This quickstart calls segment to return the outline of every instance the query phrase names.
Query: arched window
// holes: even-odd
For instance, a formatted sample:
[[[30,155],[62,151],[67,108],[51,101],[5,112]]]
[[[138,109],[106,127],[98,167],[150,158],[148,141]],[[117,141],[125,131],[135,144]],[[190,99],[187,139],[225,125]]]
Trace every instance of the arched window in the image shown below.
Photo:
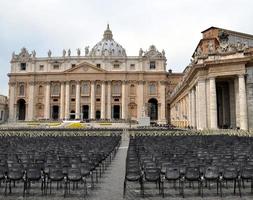
[[[73,85],[71,85],[71,95],[75,95],[76,91],[76,87],[73,83]]]
[[[130,87],[130,95],[135,95],[136,93],[135,85],[131,84]]]
[[[149,94],[151,95],[155,95],[156,93],[156,87],[155,83],[151,83],[149,86]]]
[[[25,94],[25,89],[23,84],[19,86],[19,96],[24,96]]]
[[[96,85],[96,95],[100,95],[101,93],[101,87],[98,83],[98,85]]]
[[[89,85],[88,83],[83,83],[81,93],[82,91],[82,95],[89,95],[90,92]]]
[[[43,86],[41,84],[39,87],[39,95],[43,95]]]
[[[54,84],[56,85],[53,85],[52,90],[52,95],[59,95],[60,93],[60,88],[58,84]]]
[[[120,85],[121,87],[120,83],[116,83],[113,85],[112,92],[114,95],[120,95],[121,93],[121,89]]]

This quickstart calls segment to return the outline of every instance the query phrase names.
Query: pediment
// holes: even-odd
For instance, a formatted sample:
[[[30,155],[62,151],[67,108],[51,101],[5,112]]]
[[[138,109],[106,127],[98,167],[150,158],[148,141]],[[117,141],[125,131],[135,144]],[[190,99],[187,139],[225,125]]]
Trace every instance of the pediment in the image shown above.
[[[82,63],[81,63],[74,67],[65,71],[64,73],[102,73],[106,72],[106,70],[99,68],[89,63],[85,62],[84,62]]]

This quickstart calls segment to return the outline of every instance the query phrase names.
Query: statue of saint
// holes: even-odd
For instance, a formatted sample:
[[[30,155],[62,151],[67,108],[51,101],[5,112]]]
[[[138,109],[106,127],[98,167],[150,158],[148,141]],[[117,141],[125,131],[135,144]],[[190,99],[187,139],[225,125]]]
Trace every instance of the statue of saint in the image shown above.
[[[66,55],[66,51],[67,50],[63,49],[63,57],[67,56]]]
[[[52,53],[50,49],[49,49],[48,53],[48,57],[51,58]]]
[[[163,48],[162,52],[162,56],[165,57],[165,50]]]
[[[68,54],[69,58],[71,55],[71,51],[72,50],[68,49]]]
[[[15,57],[15,51],[13,51],[12,55],[12,59],[16,58]]]
[[[32,52],[32,57],[35,58],[36,56],[36,51],[34,49]]]
[[[85,49],[85,56],[88,56],[89,52],[89,46],[86,46]]]
[[[80,56],[81,55],[81,51],[79,47],[77,50],[77,55]]]
[[[139,51],[139,56],[142,56],[143,55],[143,51],[141,47]]]

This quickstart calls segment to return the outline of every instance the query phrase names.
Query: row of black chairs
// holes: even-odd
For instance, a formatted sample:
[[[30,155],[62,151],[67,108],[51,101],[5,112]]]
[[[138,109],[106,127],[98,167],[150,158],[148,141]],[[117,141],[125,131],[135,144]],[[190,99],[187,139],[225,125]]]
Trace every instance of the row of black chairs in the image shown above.
[[[221,136],[165,136],[147,137],[141,136],[130,139],[129,147],[126,162],[126,171],[124,185],[124,196],[126,191],[127,182],[132,181],[139,181],[141,195],[144,196],[144,184],[147,182],[154,182],[158,188],[159,194],[165,196],[165,182],[172,182],[175,189],[179,189],[179,194],[184,197],[184,190],[189,183],[189,188],[193,188],[195,182],[198,186],[198,194],[202,196],[204,188],[211,188],[211,182],[215,183],[217,192],[221,197],[223,194],[223,188],[230,188],[232,181],[234,195],[238,189],[240,197],[243,189],[248,181],[250,183],[251,193],[253,189],[253,159],[252,155],[253,145],[253,138]]]
[[[84,197],[87,193],[87,184],[88,178],[90,178],[91,188],[94,189],[94,183],[97,182],[115,155],[120,143],[121,136],[87,136],[81,137],[4,137],[0,138],[0,182],[3,182],[5,186],[4,194],[12,193],[12,187],[19,183],[23,183],[23,196],[28,195],[31,189],[31,185],[36,182],[40,184],[42,195],[47,195],[49,189],[51,195],[52,188],[52,184],[56,182],[57,189],[62,188],[64,189],[64,197],[70,193],[70,185],[73,184],[73,190],[78,188],[78,185],[82,184],[84,191]]]

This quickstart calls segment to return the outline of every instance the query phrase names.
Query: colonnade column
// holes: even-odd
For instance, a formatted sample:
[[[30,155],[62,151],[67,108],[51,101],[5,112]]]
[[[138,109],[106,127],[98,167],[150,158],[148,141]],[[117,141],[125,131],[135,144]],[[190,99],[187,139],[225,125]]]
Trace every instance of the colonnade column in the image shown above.
[[[16,117],[15,104],[15,93],[16,83],[11,82],[10,84],[9,82],[9,89],[10,87],[9,92],[9,121],[16,121]]]
[[[247,106],[246,93],[245,80],[244,75],[239,75],[238,79],[239,91],[239,99],[240,115],[240,129],[244,130],[248,130],[248,121],[247,110]]]
[[[212,129],[216,129],[218,128],[217,121],[217,101],[216,88],[216,84],[215,79],[216,78],[212,77],[209,79],[210,89],[210,128]]]
[[[101,90],[102,88],[101,93],[101,119],[105,119],[106,117],[106,116],[105,113],[106,115],[105,109],[106,111],[105,107],[106,93],[106,88],[105,81],[103,81],[102,84]]]
[[[51,119],[50,118],[50,82],[46,82],[46,88],[45,99],[45,103],[44,118],[47,120]]]
[[[198,111],[198,124],[197,128],[201,130],[207,128],[207,118],[206,113],[207,115],[206,100],[206,83],[205,79],[201,79],[203,80],[199,80],[197,86],[197,93]]]
[[[191,115],[192,111],[191,112],[192,104],[191,106],[192,102],[191,103],[192,99],[192,96],[191,98],[192,92],[193,91],[189,90],[188,95],[188,113],[187,117],[188,121],[188,126],[192,126],[192,121],[191,117],[192,113]]]
[[[65,83],[63,82],[61,82],[61,86],[60,97],[60,119],[63,120],[64,118],[64,109],[65,111],[64,107],[65,103],[64,105],[65,101],[64,103],[65,91]]]
[[[108,81],[107,84],[107,119],[111,120],[111,81]]]
[[[195,128],[196,128],[196,91],[194,87],[192,90],[192,127]]]
[[[127,119],[126,116],[126,81],[122,81],[122,99],[121,97],[122,101],[122,114],[121,118],[123,119]]]
[[[90,110],[91,119],[95,119],[95,81],[91,81],[91,99],[90,97],[91,101],[90,103],[91,105],[91,112]]]
[[[34,92],[35,86],[35,82],[29,82],[29,92],[28,96],[29,94],[28,99],[28,121],[32,121],[34,118],[34,97],[35,93]]]
[[[81,120],[80,119],[80,81],[77,81],[76,84],[76,102],[75,111],[76,115],[75,113],[75,119]]]
[[[66,86],[65,95],[65,118],[66,120],[69,119],[69,114],[70,104],[69,100],[70,102],[70,93],[69,95],[70,89],[70,84],[68,80],[66,83],[66,84],[65,88]]]

